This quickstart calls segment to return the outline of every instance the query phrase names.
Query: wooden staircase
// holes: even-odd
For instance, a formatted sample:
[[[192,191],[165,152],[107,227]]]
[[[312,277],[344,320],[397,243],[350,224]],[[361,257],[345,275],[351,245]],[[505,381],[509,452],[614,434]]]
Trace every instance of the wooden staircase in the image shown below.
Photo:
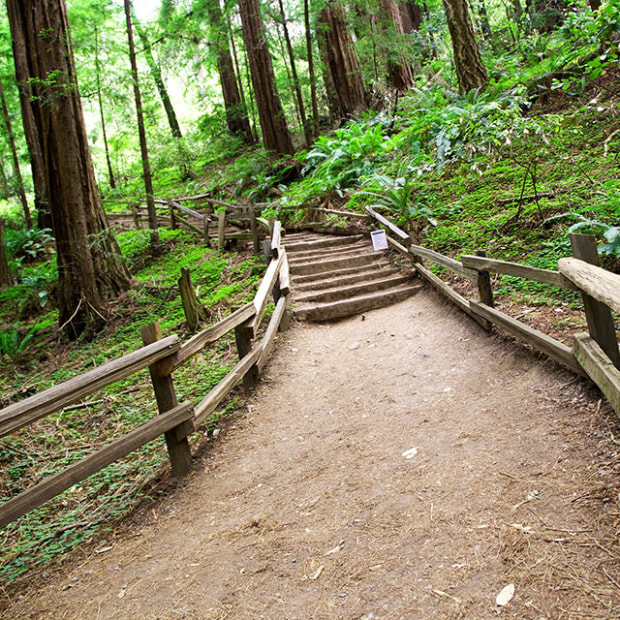
[[[368,235],[339,236],[305,232],[287,234],[282,240],[289,259],[293,307],[292,312],[297,319],[319,322],[342,318],[402,301],[417,292],[422,286],[412,284],[411,276],[403,275],[390,261],[385,251],[374,251]]]

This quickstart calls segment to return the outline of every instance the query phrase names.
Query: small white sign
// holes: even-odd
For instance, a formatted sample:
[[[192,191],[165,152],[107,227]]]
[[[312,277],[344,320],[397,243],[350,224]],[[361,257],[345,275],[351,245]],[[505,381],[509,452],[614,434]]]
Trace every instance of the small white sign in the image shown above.
[[[387,238],[385,231],[381,230],[371,231],[371,238],[374,252],[375,251],[388,249],[388,245]]]

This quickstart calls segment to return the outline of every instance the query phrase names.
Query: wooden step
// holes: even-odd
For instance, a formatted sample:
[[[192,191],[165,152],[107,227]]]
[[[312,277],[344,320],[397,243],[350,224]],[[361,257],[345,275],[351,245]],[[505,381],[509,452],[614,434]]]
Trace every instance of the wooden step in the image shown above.
[[[290,274],[294,283],[293,286],[301,284],[332,279],[359,273],[363,271],[368,271],[374,268],[379,269],[389,268],[391,264],[384,256],[383,260],[377,260],[362,268],[358,266],[354,265],[350,267],[331,269],[333,270],[302,275]]]
[[[331,258],[324,260],[306,262],[293,265],[289,260],[291,274],[298,275],[308,275],[331,271],[339,269],[362,267],[380,261],[384,259],[384,253],[363,253],[352,257],[338,258]]]
[[[347,258],[359,255],[370,254],[374,252],[371,245],[363,244],[357,244],[350,246],[344,246],[337,250],[323,251],[316,251],[307,253],[303,253],[303,256],[293,255],[289,256],[289,266],[297,265],[328,260],[336,257]]]
[[[366,240],[361,240],[354,243],[331,246],[300,251],[292,253],[287,252],[290,260],[294,260],[301,261],[305,258],[312,258],[322,256],[326,257],[365,248],[369,251],[372,251],[372,245]]]
[[[312,290],[323,290],[328,288],[332,288],[338,285],[346,286],[365,281],[369,281],[381,279],[400,273],[400,269],[393,267],[388,263],[384,265],[372,265],[370,269],[361,271],[356,268],[353,273],[349,275],[338,272],[339,276],[323,279],[317,279],[302,283],[295,279],[294,291],[302,293]]]
[[[411,281],[410,276],[399,275],[377,280],[365,281],[348,286],[339,285],[329,289],[299,295],[296,292],[292,300],[296,303],[303,303],[313,301],[323,303],[347,299],[392,288],[396,288],[406,284]]]
[[[294,306],[292,312],[295,317],[299,319],[316,322],[332,320],[357,314],[403,301],[419,291],[423,286],[418,284],[406,286],[376,293],[354,297],[350,299],[327,303],[311,305]]]
[[[298,252],[309,251],[321,248],[327,248],[343,246],[359,242],[366,238],[364,235],[341,236],[330,238],[326,238],[323,236],[316,235],[300,240],[295,239],[289,240],[288,236],[284,239],[284,244],[288,254],[292,255]]]

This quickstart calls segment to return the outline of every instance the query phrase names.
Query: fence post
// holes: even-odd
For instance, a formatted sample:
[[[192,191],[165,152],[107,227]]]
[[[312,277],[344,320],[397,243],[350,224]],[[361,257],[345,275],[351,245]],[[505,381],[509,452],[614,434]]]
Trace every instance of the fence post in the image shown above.
[[[477,283],[480,302],[492,308],[494,307],[494,303],[493,292],[491,284],[490,275],[488,270],[477,270]],[[484,318],[480,323],[483,328],[487,331],[492,330],[492,323]],[[475,254],[480,257],[486,257],[486,252],[479,250]]]
[[[260,246],[258,232],[258,227],[256,217],[256,213],[254,207],[250,207],[250,218],[251,230],[253,242],[253,250],[254,254],[260,254]]]
[[[174,477],[181,477],[190,471],[192,460],[189,444],[187,437],[177,440],[175,428],[165,433],[165,438]],[[178,402],[173,383],[172,378],[169,374],[164,376],[159,373],[159,365],[155,363],[149,367],[150,374],[158,407],[160,414],[170,410],[177,406]],[[162,339],[161,329],[158,323],[154,322],[141,329],[143,344],[150,344]]]
[[[178,228],[174,207],[171,200],[168,200],[168,206],[170,221],[170,226],[172,230],[176,230]]]
[[[204,216],[203,223],[203,229],[204,239],[207,246],[208,247],[210,246],[209,239],[209,230],[208,232],[209,224],[209,216],[205,214]]]
[[[132,215],[136,229],[140,229],[141,227],[139,212],[138,206],[134,203],[130,203],[130,210],[131,208]]]
[[[252,349],[252,339],[254,335],[254,330],[252,326],[252,321],[249,321],[235,328],[235,336],[239,359],[243,359]],[[254,364],[245,375],[243,379],[244,386],[248,391],[256,386],[260,380],[260,375],[258,365]]]
[[[597,342],[616,367],[620,369],[620,354],[611,311],[607,305],[595,299],[586,293],[582,292],[583,302],[590,336]],[[573,233],[569,235],[574,257],[590,264],[599,266],[599,262],[595,238],[593,235]]]
[[[223,251],[225,244],[225,235],[226,217],[226,213],[225,209],[218,212],[218,251]]]

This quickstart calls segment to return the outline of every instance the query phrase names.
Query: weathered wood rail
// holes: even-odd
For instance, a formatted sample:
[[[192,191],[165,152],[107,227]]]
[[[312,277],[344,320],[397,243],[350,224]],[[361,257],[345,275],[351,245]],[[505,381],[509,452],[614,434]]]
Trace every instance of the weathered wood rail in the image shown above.
[[[280,227],[275,225],[268,252],[271,259],[253,301],[237,310],[216,324],[208,327],[183,343],[176,334],[162,339],[158,324],[152,324],[141,330],[145,347],[0,410],[0,437],[4,437],[105,387],[148,367],[159,411],[157,416],[91,455],[37,484],[0,505],[0,528],[6,525],[110,464],[164,434],[173,473],[178,477],[187,473],[191,466],[191,454],[188,439],[242,380],[247,389],[257,384],[278,331],[287,328],[288,282],[288,259],[280,241]],[[239,361],[220,383],[196,404],[190,402],[178,403],[172,380],[172,373],[195,355],[234,329]],[[276,305],[262,338],[258,340],[259,333],[271,295]]]
[[[273,224],[260,216],[260,208],[252,205],[239,206],[211,198],[207,194],[164,200],[156,199],[158,226],[168,226],[173,229],[185,228],[208,243],[216,239],[218,250],[223,250],[227,241],[252,240],[255,253],[260,253],[260,241],[270,234]],[[135,203],[127,203],[132,211],[112,213],[108,215],[112,220],[120,218],[126,222],[131,222],[138,229],[149,225],[149,220],[146,206]],[[206,212],[201,212],[186,205],[195,202],[200,203]]]
[[[611,309],[620,315],[620,276],[599,268],[595,239],[592,235],[570,234],[574,257],[559,259],[558,270],[542,269],[517,263],[493,259],[485,256],[463,255],[459,261],[413,243],[407,234],[373,208],[366,208],[368,221],[385,229],[390,248],[408,258],[421,278],[426,280],[443,295],[487,330],[496,325],[526,342],[536,350],[564,365],[579,374],[589,376],[597,385],[620,416],[620,353]],[[518,320],[495,308],[489,273],[514,276],[582,293],[589,334],[576,334],[572,347]],[[479,300],[469,299],[460,294],[427,267],[423,261],[430,261],[478,285]],[[339,211],[337,215],[358,217],[360,215]]]

